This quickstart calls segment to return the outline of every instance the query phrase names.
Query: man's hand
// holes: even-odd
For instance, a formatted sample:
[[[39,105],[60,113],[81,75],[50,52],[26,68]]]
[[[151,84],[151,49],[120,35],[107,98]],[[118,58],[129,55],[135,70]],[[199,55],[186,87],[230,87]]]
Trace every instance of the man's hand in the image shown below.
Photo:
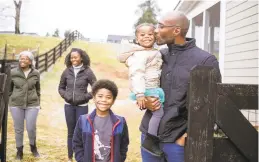
[[[186,136],[187,138],[187,133],[183,134],[180,138],[177,139],[175,143],[181,146],[184,146],[186,141],[185,140]]]
[[[145,96],[141,96],[137,97],[137,104],[141,110],[145,108],[145,103],[146,99]]]
[[[161,108],[161,104],[159,100],[159,98],[155,97],[154,97],[148,96],[150,97],[146,97],[145,108],[149,109],[151,111],[155,111]]]

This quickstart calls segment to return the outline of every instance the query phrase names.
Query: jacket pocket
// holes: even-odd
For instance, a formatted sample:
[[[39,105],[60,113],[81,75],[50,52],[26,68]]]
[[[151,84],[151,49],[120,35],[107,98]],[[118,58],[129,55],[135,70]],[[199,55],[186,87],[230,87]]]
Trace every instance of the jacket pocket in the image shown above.
[[[28,104],[34,104],[39,103],[39,99],[35,89],[34,90],[28,91],[28,102],[27,100]]]
[[[73,99],[72,93],[71,95],[67,90],[64,95],[64,100],[68,103],[72,103]]]
[[[25,101],[25,97],[26,97],[24,93],[23,92],[23,91],[15,89],[10,97],[10,105],[15,106],[20,106],[24,105]]]
[[[80,89],[77,91],[75,91],[74,97],[75,95],[74,100],[74,104],[77,105],[84,104],[88,102],[88,100],[86,94],[87,94],[85,90],[84,89]]]

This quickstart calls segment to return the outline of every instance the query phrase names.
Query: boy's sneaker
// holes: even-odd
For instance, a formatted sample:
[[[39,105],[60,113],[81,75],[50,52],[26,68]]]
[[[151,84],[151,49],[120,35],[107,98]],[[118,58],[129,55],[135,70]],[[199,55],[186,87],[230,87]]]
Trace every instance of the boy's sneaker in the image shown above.
[[[152,135],[148,133],[147,132],[146,137],[144,140],[144,142],[143,142],[141,147],[146,151],[155,156],[161,157],[163,156],[163,152],[161,150],[159,146],[159,138],[156,136]]]

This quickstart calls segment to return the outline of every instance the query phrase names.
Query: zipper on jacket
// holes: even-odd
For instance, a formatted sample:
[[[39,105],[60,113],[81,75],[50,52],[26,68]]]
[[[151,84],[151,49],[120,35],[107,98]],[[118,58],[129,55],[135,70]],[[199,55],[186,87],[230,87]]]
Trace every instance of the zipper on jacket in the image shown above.
[[[26,93],[26,99],[25,106],[27,109],[28,103],[28,80],[26,79],[27,88]]]
[[[25,76],[25,74],[24,74],[26,82],[27,86],[26,97],[25,107],[27,108],[28,104],[28,88],[29,90],[28,80],[29,74],[32,72],[28,72],[30,73],[26,76],[28,77]],[[24,73],[24,72],[23,71],[23,73]]]
[[[112,132],[111,146],[111,161],[109,162],[114,162],[114,155],[113,157],[114,151],[114,131],[117,126],[120,122],[119,118],[118,120],[113,127]]]
[[[33,69],[30,69],[32,70],[28,73],[27,77],[26,77],[23,71],[23,75],[24,74],[27,86],[26,97],[25,107],[27,108],[28,106],[28,93],[29,89],[28,91],[29,87],[28,81],[30,73],[32,73]]]
[[[173,56],[175,56],[175,60],[172,68],[172,76],[176,76],[174,75],[175,71],[175,68],[176,64],[179,54],[175,55],[177,54],[173,53]],[[176,83],[175,79],[176,78],[172,79],[172,86],[175,86],[175,81]]]
[[[88,115],[87,119],[89,122],[92,128],[92,158],[93,162],[95,162],[95,158],[94,149],[94,143],[95,139],[94,138],[95,134],[94,133],[94,129],[93,124],[89,116]]]
[[[75,76],[73,88],[73,103],[74,101],[75,89],[76,77],[77,76]]]

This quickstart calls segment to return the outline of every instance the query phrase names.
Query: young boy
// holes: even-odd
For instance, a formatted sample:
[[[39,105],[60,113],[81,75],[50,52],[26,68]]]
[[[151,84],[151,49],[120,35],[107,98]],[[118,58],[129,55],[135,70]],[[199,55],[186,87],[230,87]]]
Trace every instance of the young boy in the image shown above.
[[[126,159],[126,153],[127,155],[129,141],[127,124],[126,123],[125,118],[114,114],[110,109],[114,103],[118,93],[118,89],[115,83],[109,80],[99,80],[93,85],[92,90],[93,98],[96,108],[91,114],[81,115],[77,122],[74,133],[73,138],[73,150],[75,153],[75,158],[77,162],[124,162]]]

